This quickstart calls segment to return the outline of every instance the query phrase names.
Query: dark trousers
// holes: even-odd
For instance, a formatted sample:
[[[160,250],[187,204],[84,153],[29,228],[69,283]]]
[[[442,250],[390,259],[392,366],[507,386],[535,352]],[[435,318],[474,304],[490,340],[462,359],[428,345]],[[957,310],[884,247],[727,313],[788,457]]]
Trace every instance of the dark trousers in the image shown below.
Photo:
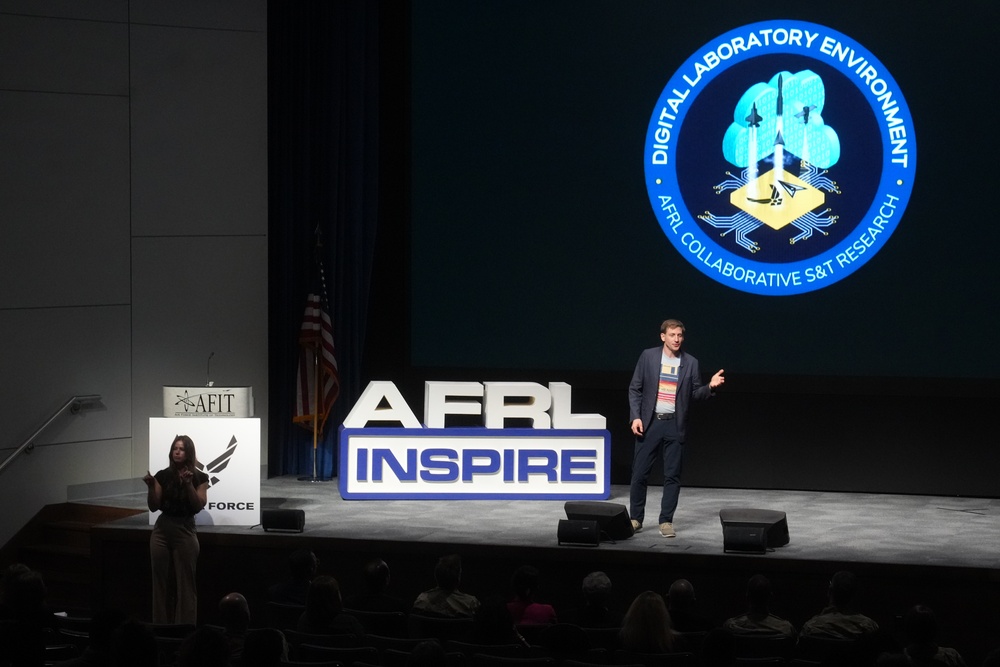
[[[654,418],[643,436],[636,438],[630,492],[630,510],[631,518],[643,524],[647,491],[647,479],[657,457],[662,457],[664,482],[660,513],[658,523],[672,522],[679,498],[682,464],[683,444],[678,437],[675,419],[665,420],[658,420]]]

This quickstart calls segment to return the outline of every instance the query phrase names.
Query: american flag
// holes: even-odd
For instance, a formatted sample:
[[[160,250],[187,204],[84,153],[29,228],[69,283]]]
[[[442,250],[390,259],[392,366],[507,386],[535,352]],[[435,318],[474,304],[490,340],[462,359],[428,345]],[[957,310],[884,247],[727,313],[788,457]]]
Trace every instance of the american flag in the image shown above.
[[[299,337],[300,350],[296,381],[296,399],[293,422],[311,430],[315,411],[317,369],[316,364],[318,355],[320,392],[319,399],[318,427],[321,432],[332,407],[339,394],[340,382],[333,337],[331,320],[325,306],[325,299],[314,293],[309,293]]]

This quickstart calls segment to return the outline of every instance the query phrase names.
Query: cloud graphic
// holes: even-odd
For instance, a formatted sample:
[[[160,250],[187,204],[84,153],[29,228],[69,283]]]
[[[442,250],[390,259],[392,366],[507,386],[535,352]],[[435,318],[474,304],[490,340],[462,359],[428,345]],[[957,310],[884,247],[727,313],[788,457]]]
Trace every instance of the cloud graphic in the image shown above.
[[[734,120],[725,133],[722,146],[725,159],[739,168],[749,167],[750,129],[746,120],[755,105],[761,120],[756,132],[757,142],[756,151],[758,160],[768,157],[774,152],[774,140],[777,133],[777,119],[778,77],[782,76],[782,94],[783,98],[782,131],[786,154],[791,153],[823,169],[832,167],[840,158],[840,142],[836,131],[825,124],[822,115],[825,104],[825,88],[821,77],[809,69],[793,74],[786,71],[777,73],[766,83],[756,83],[745,92],[734,109]]]

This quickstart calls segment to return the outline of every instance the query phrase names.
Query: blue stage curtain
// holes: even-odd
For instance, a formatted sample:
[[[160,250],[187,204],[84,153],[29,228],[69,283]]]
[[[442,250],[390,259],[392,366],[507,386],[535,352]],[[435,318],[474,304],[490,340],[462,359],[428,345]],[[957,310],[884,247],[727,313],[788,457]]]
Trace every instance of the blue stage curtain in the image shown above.
[[[268,463],[270,476],[312,473],[312,432],[292,423],[299,331],[307,294],[315,285],[314,259],[315,231],[318,226],[324,243],[319,254],[324,266],[342,390],[328,420],[319,449],[317,474],[323,478],[337,475],[337,429],[362,390],[362,361],[375,242],[378,196],[379,45],[379,4],[362,0],[338,0],[327,2],[268,2],[269,190],[269,396]]]

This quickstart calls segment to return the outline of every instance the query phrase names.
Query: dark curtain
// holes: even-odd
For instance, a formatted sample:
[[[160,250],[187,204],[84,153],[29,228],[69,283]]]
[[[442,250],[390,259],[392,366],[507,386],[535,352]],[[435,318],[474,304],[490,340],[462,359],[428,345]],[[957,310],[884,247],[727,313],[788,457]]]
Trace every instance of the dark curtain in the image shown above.
[[[319,2],[269,2],[268,13],[269,157],[269,403],[269,475],[313,474],[312,432],[292,424],[299,331],[307,293],[316,287],[316,258],[325,271],[341,386],[340,397],[335,404],[319,446],[317,474],[321,477],[336,476],[337,429],[361,392],[361,370],[376,232],[378,172],[378,3],[362,0],[340,0]],[[315,253],[317,227],[322,238],[322,247]]]

